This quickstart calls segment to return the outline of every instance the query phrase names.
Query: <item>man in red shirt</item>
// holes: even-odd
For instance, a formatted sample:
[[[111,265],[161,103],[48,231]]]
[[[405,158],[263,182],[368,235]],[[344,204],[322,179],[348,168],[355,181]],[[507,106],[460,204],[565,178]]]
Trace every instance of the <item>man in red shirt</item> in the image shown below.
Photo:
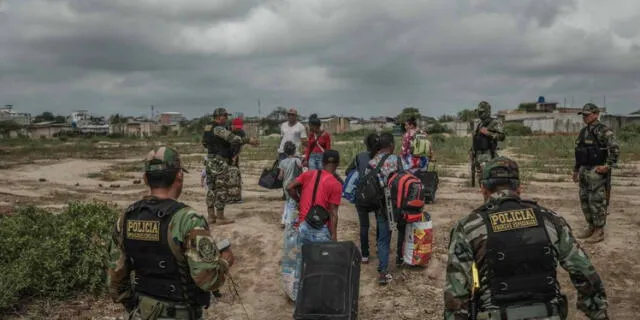
[[[336,175],[336,170],[339,164],[339,153],[334,150],[326,150],[322,156],[323,169],[317,170],[309,170],[303,173],[290,183],[287,190],[291,197],[299,202],[299,216],[297,222],[299,226],[299,237],[301,244],[312,242],[322,241],[337,240],[338,207],[341,202],[342,182]],[[304,220],[314,204],[324,208],[329,214],[329,219],[318,230]],[[322,174],[315,190],[318,174]],[[311,204],[314,194],[315,192],[315,202]],[[301,191],[299,196],[299,187]]]

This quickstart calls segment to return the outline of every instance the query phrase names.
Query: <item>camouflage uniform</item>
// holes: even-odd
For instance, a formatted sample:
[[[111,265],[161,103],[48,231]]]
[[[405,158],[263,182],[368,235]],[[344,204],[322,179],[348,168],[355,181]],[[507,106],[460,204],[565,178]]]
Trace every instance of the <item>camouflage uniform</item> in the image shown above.
[[[604,240],[604,228],[606,224],[607,209],[608,205],[606,197],[606,186],[610,181],[611,170],[617,163],[619,156],[619,146],[613,131],[598,120],[597,120],[583,128],[576,140],[576,163],[574,167],[574,173],[578,173],[579,185],[579,196],[582,210],[588,225],[585,229],[576,236],[579,238],[584,238],[593,237],[587,240],[587,242],[598,242]],[[580,152],[581,145],[586,146],[590,145],[602,151],[601,159],[596,160],[597,164],[580,165],[577,159],[581,157]],[[579,113],[587,116],[594,112],[599,113],[598,107],[591,103],[583,105],[583,110]],[[584,149],[584,156],[591,159],[599,152],[594,149]],[[606,165],[610,170],[606,173],[602,174],[595,171],[595,168],[600,165]]]
[[[208,149],[208,156],[204,163],[206,169],[208,188],[206,200],[209,222],[212,224],[217,222],[222,224],[234,222],[224,217],[225,205],[230,201],[229,196],[230,187],[239,188],[230,184],[230,176],[238,177],[232,172],[238,168],[231,165],[231,159],[233,155],[233,148],[237,148],[242,145],[249,143],[250,139],[246,137],[241,137],[233,133],[226,127],[226,123],[213,123],[206,126],[203,136],[202,141],[203,146]],[[228,114],[224,108],[217,108],[214,112],[214,117]],[[235,190],[236,193],[240,190]]]
[[[498,141],[504,141],[505,137],[503,126],[500,120],[491,117],[491,105],[484,101],[480,102],[476,111],[480,120],[474,132],[474,141],[473,152],[475,152],[475,160],[476,172],[479,177],[481,175],[482,169],[486,162],[497,156],[495,149]],[[478,140],[488,138],[487,142],[493,144],[494,148],[490,148],[482,150],[478,149]],[[488,134],[484,135],[479,132],[480,128],[485,128],[488,130]]]
[[[161,199],[151,196],[146,196],[120,214],[114,228],[110,245],[107,278],[109,294],[114,302],[123,304],[133,319],[203,319],[203,307],[208,305],[211,291],[216,290],[224,284],[224,276],[230,265],[223,259],[217,249],[205,219],[191,208],[172,199]],[[149,293],[151,287],[161,288],[165,280],[173,277],[182,284],[183,292],[195,292],[198,297],[199,304],[194,304],[190,296],[186,299],[182,295],[176,300],[168,300]],[[146,172],[157,170],[151,166],[160,166],[160,168],[181,167],[178,155],[171,149],[162,147],[147,156]],[[144,213],[145,208],[155,208],[160,210]],[[149,161],[156,159],[160,163],[149,165]],[[148,217],[156,216],[160,217],[154,221],[149,221]],[[146,214],[147,220],[139,219],[141,213]],[[163,226],[166,226],[166,234],[162,234]],[[148,272],[157,265],[156,272]],[[168,293],[157,289],[161,295]],[[152,250],[140,250],[141,246]],[[160,227],[153,228],[154,222]],[[161,277],[156,274],[165,272]],[[160,211],[167,215],[159,215]]]
[[[588,257],[572,235],[570,226],[561,216],[530,201],[522,200],[515,191],[508,189],[495,192],[488,196],[485,204],[457,222],[451,230],[448,254],[444,295],[445,309],[444,320],[456,320],[469,319],[469,308],[472,302],[471,295],[474,284],[472,276],[472,264],[478,265],[479,287],[477,297],[477,319],[516,319],[565,320],[567,312],[566,297],[560,293],[555,274],[558,262],[569,274],[572,283],[578,292],[577,307],[591,319],[607,319],[607,299],[603,283]],[[483,171],[483,184],[502,184],[505,180],[498,182],[494,179],[506,179],[515,184],[519,176],[517,164],[508,158],[500,157],[488,162]],[[509,207],[524,208],[518,211],[519,219],[501,221],[502,215],[511,213],[503,210]],[[542,281],[546,291],[535,291],[541,272],[536,265],[545,265],[542,275],[550,281]],[[500,271],[498,266],[505,268],[504,261],[516,262],[526,261],[522,266]],[[534,293],[528,297],[539,297],[541,292],[545,292],[544,298],[526,304],[520,295]],[[522,225],[524,215],[529,211],[532,224]],[[533,242],[542,240],[524,250],[519,246],[527,241]],[[514,237],[515,241],[502,241],[501,237]],[[511,283],[520,288],[508,292]],[[525,285],[526,279],[532,276],[528,281],[533,282],[533,287]],[[501,309],[510,316],[501,317]],[[505,272],[513,272],[509,277],[504,277]],[[505,304],[506,297],[513,299]],[[535,268],[521,272],[531,266]],[[502,307],[498,306],[502,298]]]

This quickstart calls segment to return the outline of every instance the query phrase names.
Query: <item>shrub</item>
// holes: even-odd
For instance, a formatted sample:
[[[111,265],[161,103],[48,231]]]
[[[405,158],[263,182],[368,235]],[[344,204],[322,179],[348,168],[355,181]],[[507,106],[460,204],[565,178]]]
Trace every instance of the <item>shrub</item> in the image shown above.
[[[35,298],[62,299],[85,293],[99,295],[106,289],[106,262],[108,258],[108,245],[113,227],[117,217],[117,209],[113,206],[97,202],[90,203],[71,203],[61,214],[53,214],[45,210],[34,207],[21,208],[14,216],[0,218],[0,267],[1,271],[0,276],[0,311],[16,307],[23,298]]]
[[[506,136],[527,136],[532,134],[532,130],[530,128],[519,123],[509,123],[504,126],[504,131]]]
[[[622,141],[627,142],[640,137],[640,124],[630,124],[621,128],[619,135],[619,139]]]

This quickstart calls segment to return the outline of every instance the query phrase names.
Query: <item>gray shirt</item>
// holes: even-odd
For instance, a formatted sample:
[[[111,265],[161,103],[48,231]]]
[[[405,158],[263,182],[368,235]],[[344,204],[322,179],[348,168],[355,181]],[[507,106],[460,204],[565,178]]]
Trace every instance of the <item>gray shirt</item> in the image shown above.
[[[285,187],[298,176],[302,173],[302,164],[300,159],[296,157],[291,158],[286,158],[280,161],[279,168],[284,171],[283,178],[283,187]]]

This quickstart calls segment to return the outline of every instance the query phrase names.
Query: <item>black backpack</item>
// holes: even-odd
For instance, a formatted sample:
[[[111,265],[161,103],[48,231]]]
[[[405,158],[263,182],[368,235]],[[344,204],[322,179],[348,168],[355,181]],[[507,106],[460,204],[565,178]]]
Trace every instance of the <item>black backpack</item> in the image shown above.
[[[380,169],[390,154],[386,154],[382,158],[374,170],[370,169],[360,178],[356,187],[356,206],[367,211],[373,211],[380,208],[384,200],[384,183],[380,177]]]

